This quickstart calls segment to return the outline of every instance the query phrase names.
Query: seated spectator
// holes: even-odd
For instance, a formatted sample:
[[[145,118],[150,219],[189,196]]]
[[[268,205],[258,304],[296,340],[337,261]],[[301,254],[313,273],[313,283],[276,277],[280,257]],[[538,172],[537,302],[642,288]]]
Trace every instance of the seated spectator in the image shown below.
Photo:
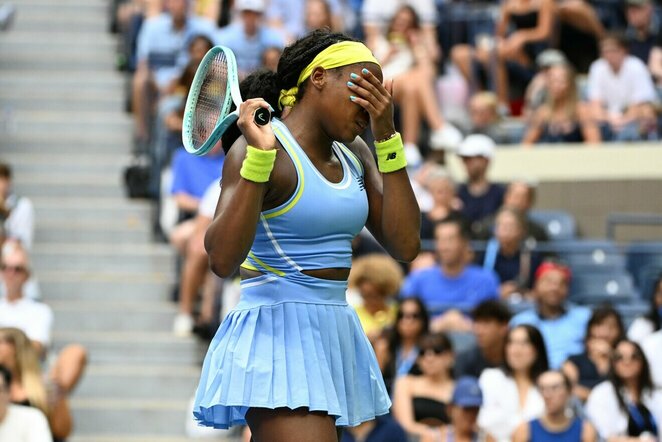
[[[407,437],[406,433],[398,423],[389,415],[375,417],[374,420],[364,422],[354,427],[346,427],[339,442],[407,442]]]
[[[210,184],[219,181],[221,174],[225,156],[220,143],[206,155],[200,156],[190,154],[182,146],[175,152],[172,162],[172,180],[171,193],[180,212],[180,217],[183,221],[177,225],[171,234],[170,241],[180,253],[184,253],[186,246],[192,235],[195,223],[191,218],[197,213],[201,199]]]
[[[384,34],[388,26],[400,7],[404,4],[411,6],[415,11],[421,21],[420,25],[423,39],[432,59],[435,63],[439,62],[441,55],[441,51],[437,37],[437,12],[434,0],[409,0],[403,1],[363,0],[361,7],[361,20],[366,43],[370,47],[374,47],[375,41],[380,35]]]
[[[495,145],[492,139],[484,135],[474,134],[467,137],[459,146],[457,154],[462,160],[467,176],[467,183],[461,184],[458,190],[458,195],[462,203],[461,211],[470,224],[473,233],[475,223],[479,223],[488,217],[496,213],[503,203],[504,189],[500,184],[491,183],[487,177],[487,171],[495,150]]]
[[[498,298],[498,276],[492,271],[467,263],[467,256],[471,252],[468,232],[460,220],[449,218],[439,222],[435,228],[436,248],[440,264],[410,273],[403,286],[401,296],[405,297],[418,296],[435,316],[431,325],[433,331],[469,331],[471,326],[470,321],[464,317],[463,312],[468,312],[484,300]]]
[[[12,382],[10,388],[10,401],[15,404],[34,408],[47,417],[50,430],[56,440],[63,440],[72,432],[72,418],[71,413],[66,395],[62,394],[56,385],[48,386],[44,383],[43,377],[39,363],[38,355],[27,336],[20,330],[16,328],[0,328],[0,364],[6,367],[11,372]],[[52,382],[53,378],[49,376],[48,381]]]
[[[629,53],[641,60],[644,64],[648,63],[650,53],[662,31],[662,27],[659,21],[659,16],[656,16],[652,0],[625,0],[625,15],[627,23],[625,34],[629,49]]]
[[[546,49],[537,56],[536,63],[538,71],[526,88],[524,99],[524,106],[522,111],[522,115],[527,122],[531,120],[533,113],[548,100],[549,76],[549,72],[552,67],[569,65],[569,62],[565,54],[557,49]]]
[[[343,3],[339,0],[269,0],[265,15],[268,26],[278,31],[284,36],[284,41],[288,44],[301,37],[313,30],[327,28],[341,33],[344,27],[343,18]]]
[[[27,249],[31,249],[34,233],[34,209],[32,203],[27,197],[21,196],[13,192],[12,185],[12,171],[10,166],[5,163],[0,163],[0,223],[3,224],[6,238],[18,241]]]
[[[511,329],[507,335],[504,353],[504,364],[502,368],[489,368],[484,370],[479,379],[480,386],[483,393],[483,404],[478,416],[478,426],[497,441],[509,441],[520,424],[542,416],[544,409],[544,402],[536,387],[536,380],[540,374],[548,370],[548,362],[543,337],[537,329],[530,325],[519,325]]]
[[[572,305],[566,302],[568,295],[568,289],[571,276],[570,269],[565,265],[552,261],[547,261],[540,265],[535,275],[533,294],[534,307],[518,314],[511,320],[511,326],[522,324],[530,324],[538,328],[544,337],[548,355],[550,367],[557,370],[569,356],[582,353],[584,349],[584,338],[587,324],[591,314],[590,310],[585,307]]]
[[[264,21],[264,13],[266,9],[266,0],[236,0],[233,7],[239,12],[238,18],[234,19],[231,24],[219,30],[214,40],[216,44],[228,47],[235,53],[239,74],[239,78],[242,79],[260,67],[262,54],[265,49],[272,47],[284,48],[285,40],[280,32],[266,25]]]
[[[623,340],[617,344],[611,361],[610,376],[608,380],[596,386],[589,396],[585,409],[587,417],[591,420],[601,438],[608,440],[636,440],[650,442],[660,439],[659,424],[662,420],[662,391],[656,388],[652,382],[649,363],[638,344],[627,340]]]
[[[571,409],[572,388],[570,380],[562,372],[553,370],[542,373],[537,379],[537,387],[544,401],[545,406],[544,413],[538,418],[521,424],[513,435],[513,442],[563,441],[586,442],[597,441],[597,433],[590,423],[567,411]]]
[[[431,440],[440,441],[469,441],[482,440],[477,429],[477,418],[479,410],[483,403],[482,393],[476,377],[463,377],[457,380],[450,403],[447,408],[450,419],[450,424],[440,429],[440,434],[438,438]]]
[[[526,221],[521,213],[515,209],[508,207],[503,207],[497,214],[495,220],[494,237],[488,241],[485,253],[476,255],[476,261],[486,269],[494,270],[498,275],[500,282],[499,292],[502,299],[515,299],[519,300],[527,295],[532,285],[535,273],[542,260],[541,255],[530,248],[526,241],[527,236],[526,227]]]
[[[39,355],[43,356],[51,342],[51,332],[53,320],[53,313],[48,305],[23,296],[23,286],[28,281],[31,272],[28,254],[20,245],[14,244],[4,250],[0,258],[0,264],[1,276],[6,289],[5,295],[0,301],[0,327],[18,327],[28,335]]]
[[[444,333],[437,333],[424,336],[421,340],[417,364],[421,374],[409,374],[396,379],[393,396],[393,415],[396,420],[410,436],[416,436],[422,439],[434,437],[439,434],[440,428],[450,423],[446,408],[451,400],[455,383],[452,376],[452,370],[454,362],[454,355],[450,339]]]
[[[12,404],[10,398],[10,390],[12,383],[12,375],[9,369],[4,366],[0,365],[0,440],[8,442],[52,442],[52,437],[46,420],[43,413],[34,408],[17,405]]]
[[[627,43],[620,35],[612,34],[602,39],[600,44],[601,58],[592,63],[589,73],[587,85],[587,95],[591,108],[591,116],[601,127],[602,139],[608,141],[634,141],[652,139],[657,139],[657,125],[654,105],[658,100],[654,86],[645,64],[635,57],[628,54]]]
[[[414,365],[419,353],[419,343],[422,336],[428,332],[429,320],[428,312],[419,298],[408,298],[401,301],[398,307],[395,325],[391,328],[385,329],[382,335],[374,343],[375,352],[387,387],[390,392],[395,378],[408,374]]]
[[[381,334],[384,328],[392,326],[396,321],[397,306],[390,302],[399,292],[404,277],[402,269],[397,262],[387,255],[383,254],[369,254],[356,259],[352,264],[348,282],[349,288],[357,291],[363,301],[354,307],[366,335],[373,341]]]
[[[473,333],[476,339],[476,346],[461,353],[457,357],[455,367],[456,378],[467,376],[479,377],[486,368],[496,368],[502,366],[504,362],[504,351],[505,341],[509,328],[509,324],[512,314],[506,305],[499,301],[489,300],[483,302],[473,309],[471,315],[473,322]]]
[[[641,344],[646,337],[662,328],[662,274],[660,274],[653,284],[652,292],[649,297],[651,304],[649,312],[645,316],[634,319],[627,332],[627,338]]]
[[[612,353],[616,345],[624,336],[624,329],[620,316],[616,310],[609,306],[595,308],[593,313],[587,325],[585,344],[585,351],[580,354],[570,356],[564,363],[562,367],[563,371],[573,383],[573,394],[583,402],[587,400],[591,390],[598,384],[606,380],[609,370]]]
[[[497,144],[507,144],[517,142],[520,140],[514,140],[504,129],[501,124],[501,117],[498,111],[498,98],[494,93],[486,91],[475,93],[470,99],[468,104],[469,116],[469,126],[466,131],[470,134],[482,134],[487,136],[494,140]]]
[[[145,20],[138,36],[136,70],[133,80],[132,103],[135,120],[136,140],[138,144],[144,144],[151,139],[150,126],[153,105],[158,97],[182,71],[188,62],[186,45],[193,36],[202,34],[212,37],[215,27],[211,22],[189,14],[189,5],[187,0],[166,0],[163,13]]]
[[[403,5],[394,14],[385,33],[378,34],[371,38],[371,48],[382,65],[384,80],[393,79],[393,97],[395,102],[401,109],[402,138],[410,167],[416,167],[422,160],[418,145],[421,121],[425,121],[432,131],[430,139],[430,147],[437,150],[449,149],[454,150],[462,139],[461,133],[449,123],[444,121],[434,87],[436,75],[436,64],[432,56],[434,49],[429,46],[430,41],[425,39],[419,21],[419,17],[412,6]]]
[[[569,65],[559,65],[550,68],[548,74],[547,98],[544,103],[533,112],[532,121],[523,139],[522,144],[529,145],[536,143],[597,143],[601,141],[599,129],[588,116],[588,110],[579,100],[574,72]]]
[[[658,388],[662,388],[662,352],[659,351],[662,349],[662,332],[658,330],[647,337],[642,342],[641,347],[646,357],[649,362],[653,384]]]
[[[277,67],[282,53],[282,49],[277,47],[268,47],[263,51],[261,59],[261,67],[273,72],[277,72]]]
[[[40,357],[46,357],[46,350],[50,342],[52,330],[52,312],[48,306],[23,297],[23,287],[30,273],[29,257],[26,251],[16,245],[4,251],[1,260],[2,277],[8,292],[0,302],[0,327],[14,327],[27,335],[31,346],[35,349]],[[56,439],[66,437],[71,431],[72,425],[67,403],[67,397],[73,390],[80,380],[87,362],[87,351],[79,344],[69,344],[59,351],[47,376],[52,383],[52,390],[55,395],[54,401],[62,405],[57,406],[49,417],[53,434]]]
[[[533,65],[538,55],[550,45],[553,33],[556,10],[553,0],[544,0],[536,2],[532,2],[525,0],[506,0],[500,8],[500,17],[496,26],[496,41],[491,41],[486,44],[479,44],[475,50],[466,45],[459,45],[453,48],[451,56],[453,60],[470,84],[475,84],[473,71],[474,60],[478,61],[483,68],[494,76],[499,105],[502,112],[509,112],[510,106],[510,94],[509,83],[516,73],[518,79],[528,83],[533,76]],[[507,32],[512,29],[511,33]]]
[[[456,195],[455,185],[452,179],[446,170],[442,166],[434,165],[427,170],[425,176],[425,188],[431,197],[432,203],[432,207],[428,210],[422,212],[421,227],[421,239],[426,240],[430,240],[434,239],[434,232],[436,223],[450,217],[461,218],[462,216],[457,210],[458,201]]]
[[[213,219],[217,203],[220,196],[220,185],[215,180],[208,187],[200,202],[197,214],[192,221],[192,233],[184,248],[185,259],[182,267],[179,286],[179,312],[174,321],[173,331],[176,336],[183,337],[189,336],[195,328],[195,321],[193,317],[194,307],[197,296],[206,281],[209,281],[209,258],[204,246],[204,237],[207,229]],[[213,300],[203,298],[198,323],[199,327],[207,327],[214,321]]]
[[[662,86],[662,33],[658,33],[657,38],[650,52],[649,58],[647,62],[650,71],[654,80],[655,84],[658,88]]]
[[[520,212],[525,219],[525,230],[528,237],[524,240],[527,246],[533,246],[539,242],[544,242],[549,240],[546,229],[530,218],[529,213],[535,202],[536,185],[528,181],[516,179],[510,182],[507,187],[505,193],[502,207],[516,210]],[[487,217],[483,222],[474,224],[476,231],[472,232],[474,239],[486,240],[490,238],[494,229],[494,217]]]

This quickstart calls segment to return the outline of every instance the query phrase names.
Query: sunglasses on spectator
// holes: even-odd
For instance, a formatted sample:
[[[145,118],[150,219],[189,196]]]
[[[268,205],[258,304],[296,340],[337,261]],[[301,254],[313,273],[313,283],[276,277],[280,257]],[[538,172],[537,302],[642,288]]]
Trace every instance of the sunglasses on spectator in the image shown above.
[[[20,265],[16,266],[12,266],[4,264],[0,264],[0,270],[4,272],[26,273],[27,273],[27,267],[25,266]]]
[[[618,362],[621,361],[628,362],[637,361],[641,361],[641,355],[640,355],[636,353],[631,354],[627,354],[615,353],[614,356],[614,361]]]
[[[443,346],[432,346],[434,347],[429,347],[421,348],[419,351],[419,356],[423,356],[429,352],[433,352],[436,356],[442,354],[447,351],[447,348]]]
[[[398,319],[412,319],[417,320],[422,318],[422,314],[420,312],[414,313],[404,313],[400,312],[397,316]]]

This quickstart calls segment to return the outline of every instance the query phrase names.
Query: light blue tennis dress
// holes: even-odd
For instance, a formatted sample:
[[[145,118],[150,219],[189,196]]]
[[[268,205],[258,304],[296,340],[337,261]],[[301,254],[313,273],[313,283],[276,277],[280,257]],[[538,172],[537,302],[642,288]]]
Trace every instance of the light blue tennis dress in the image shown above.
[[[253,245],[242,267],[260,271],[264,275],[242,281],[240,301],[224,320],[211,343],[204,362],[194,405],[194,416],[203,425],[224,429],[234,425],[245,424],[245,414],[249,407],[284,408],[308,407],[312,411],[324,411],[335,417],[337,426],[353,426],[388,412],[391,404],[372,348],[352,307],[347,304],[345,296],[347,282],[321,279],[305,275],[302,270],[329,268],[349,268],[351,264],[351,242],[365,224],[368,213],[368,202],[363,180],[363,167],[357,157],[340,143],[333,143],[333,150],[342,165],[343,177],[339,183],[331,183],[317,170],[282,122],[275,119],[271,122],[276,136],[295,165],[298,181],[296,189],[290,199],[280,206],[261,213]]]

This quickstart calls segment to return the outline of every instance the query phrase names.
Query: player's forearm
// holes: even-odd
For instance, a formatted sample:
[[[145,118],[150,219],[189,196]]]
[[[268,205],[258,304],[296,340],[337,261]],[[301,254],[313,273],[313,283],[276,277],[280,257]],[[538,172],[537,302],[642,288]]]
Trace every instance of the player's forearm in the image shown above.
[[[382,228],[383,242],[386,249],[396,260],[411,261],[416,258],[420,250],[420,211],[405,168],[397,171],[382,174],[383,178]]]

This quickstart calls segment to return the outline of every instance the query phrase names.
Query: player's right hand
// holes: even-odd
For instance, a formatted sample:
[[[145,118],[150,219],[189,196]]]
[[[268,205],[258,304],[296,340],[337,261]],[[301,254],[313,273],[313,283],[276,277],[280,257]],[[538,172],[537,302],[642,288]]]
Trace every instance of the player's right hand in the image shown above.
[[[255,111],[260,108],[270,109],[270,105],[264,100],[260,98],[253,98],[245,101],[240,106],[239,118],[237,124],[248,144],[256,148],[267,150],[276,149],[276,139],[270,122],[264,125],[258,125],[254,120]]]

